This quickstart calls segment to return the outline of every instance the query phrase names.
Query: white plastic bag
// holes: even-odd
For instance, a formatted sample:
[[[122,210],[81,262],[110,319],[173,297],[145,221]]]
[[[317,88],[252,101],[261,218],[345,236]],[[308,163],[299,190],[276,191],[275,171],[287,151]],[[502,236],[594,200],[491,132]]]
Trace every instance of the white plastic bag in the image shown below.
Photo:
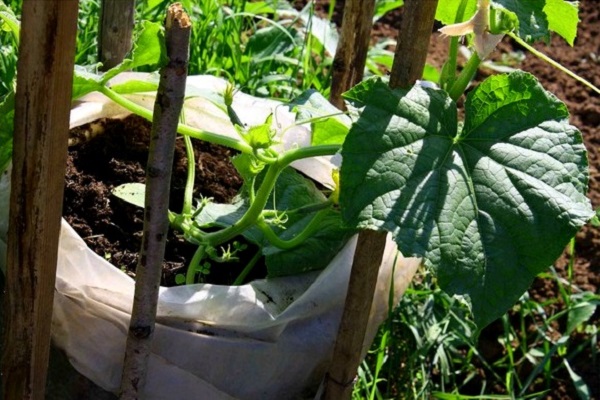
[[[149,399],[305,399],[313,396],[325,372],[331,357],[344,302],[356,241],[353,237],[325,270],[291,277],[255,281],[244,286],[194,285],[160,289],[157,323],[144,398]],[[135,283],[130,277],[91,251],[67,223],[63,221],[59,248],[52,332],[53,343],[64,350],[75,368],[103,388],[114,392],[118,390]],[[391,277],[394,273],[394,297],[396,301],[406,288],[420,261],[398,257],[394,244],[389,241],[380,272],[363,353],[367,350],[379,325],[387,314]],[[233,105],[243,122],[250,125],[262,123],[270,112],[276,112],[278,126],[293,124],[293,114],[275,102],[237,94]],[[226,134],[237,134],[226,129],[230,122],[201,98],[186,103],[186,123],[205,129]],[[94,94],[72,111],[72,127],[105,116],[124,114],[117,106]],[[326,183],[330,173],[327,160],[299,165],[302,171]],[[310,138],[310,130],[305,127],[295,127],[286,131],[284,146],[295,146]],[[190,77],[190,82],[201,87],[225,86],[225,82],[213,77]],[[151,95],[130,98],[151,108]],[[7,196],[0,196],[0,210],[7,209]],[[5,233],[0,231],[0,262],[4,262],[1,243]],[[7,186],[6,174],[0,184]],[[0,219],[0,230],[7,228]]]

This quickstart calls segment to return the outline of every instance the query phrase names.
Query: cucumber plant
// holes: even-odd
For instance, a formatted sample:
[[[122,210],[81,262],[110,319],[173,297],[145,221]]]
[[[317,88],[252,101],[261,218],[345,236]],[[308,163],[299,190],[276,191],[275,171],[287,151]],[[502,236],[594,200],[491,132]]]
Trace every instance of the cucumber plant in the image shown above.
[[[189,189],[180,213],[169,213],[171,225],[198,247],[184,280],[189,284],[196,281],[208,262],[220,262],[234,258],[239,247],[225,245],[240,235],[260,247],[250,266],[263,254],[270,277],[323,267],[357,229],[389,230],[404,256],[420,256],[436,271],[441,288],[468,299],[477,324],[482,327],[504,313],[530,285],[534,277],[551,265],[577,230],[594,215],[587,197],[588,163],[580,132],[568,122],[568,109],[531,75],[520,71],[490,77],[466,94],[463,120],[459,120],[456,100],[463,95],[477,67],[505,33],[529,40],[547,39],[553,30],[569,39],[578,17],[565,20],[558,16],[572,3],[559,0],[519,3],[510,0],[480,1],[478,10],[475,0],[441,0],[436,18],[451,26],[444,30],[447,35],[470,35],[476,51],[460,74],[456,74],[458,37],[451,39],[449,59],[441,73],[441,89],[418,84],[411,88],[391,90],[380,77],[364,81],[343,95],[354,110],[347,115],[332,107],[321,94],[311,90],[288,104],[297,112],[297,125],[312,124],[312,143],[283,150],[278,144],[281,134],[272,115],[260,126],[243,126],[232,107],[232,89],[211,97],[240,133],[236,139],[180,123],[179,130],[190,147],[190,137],[227,146],[240,152],[233,160],[245,183],[235,204],[215,204],[207,199],[193,200]],[[156,82],[131,80],[111,86],[109,80],[125,70],[164,63],[161,27],[146,21],[130,58],[100,76],[90,69],[76,69],[73,93],[74,99],[96,90],[125,108],[150,120],[151,111],[129,100],[126,94],[156,89]],[[314,184],[288,167],[292,162],[307,158],[339,154],[342,160],[335,190],[325,196]],[[139,192],[140,187],[125,186],[120,193]],[[190,90],[188,97],[203,95]],[[187,158],[193,172],[193,157]]]

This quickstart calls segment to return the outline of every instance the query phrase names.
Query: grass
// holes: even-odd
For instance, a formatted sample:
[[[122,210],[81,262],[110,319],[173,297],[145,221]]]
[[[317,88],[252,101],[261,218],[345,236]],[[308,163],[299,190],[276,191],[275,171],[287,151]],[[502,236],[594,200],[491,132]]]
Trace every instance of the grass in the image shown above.
[[[509,399],[542,397],[556,389],[558,380],[581,400],[591,397],[589,383],[576,372],[585,364],[590,368],[600,368],[598,357],[598,325],[588,322],[600,302],[600,295],[580,290],[572,281],[575,256],[571,247],[572,257],[563,275],[553,269],[539,278],[557,290],[555,297],[537,299],[526,293],[508,313],[483,331],[478,338],[466,302],[458,297],[451,297],[440,290],[430,272],[421,270],[399,304],[390,313],[388,320],[381,328],[366,359],[360,367],[353,394],[353,399],[485,399],[496,398]],[[192,34],[190,74],[210,74],[227,78],[247,93],[266,97],[291,98],[310,88],[318,90],[327,96],[331,80],[329,73],[332,60],[327,48],[335,47],[336,42],[328,20],[316,19],[314,4],[297,13],[285,0],[260,1],[232,0],[182,0],[195,23]],[[80,0],[76,60],[76,64],[93,65],[97,63],[97,34],[100,0]],[[16,63],[16,48],[8,32],[0,31],[0,98],[12,89]],[[390,39],[374,46],[369,53],[367,68],[369,74],[381,74],[391,63],[393,56],[385,47],[394,41]],[[138,1],[136,19],[161,20],[168,2],[163,0]],[[377,16],[400,5],[398,1],[379,0]],[[5,1],[18,15],[22,0]],[[336,1],[331,1],[326,13],[330,21]],[[429,67],[426,74],[433,80],[438,72]]]

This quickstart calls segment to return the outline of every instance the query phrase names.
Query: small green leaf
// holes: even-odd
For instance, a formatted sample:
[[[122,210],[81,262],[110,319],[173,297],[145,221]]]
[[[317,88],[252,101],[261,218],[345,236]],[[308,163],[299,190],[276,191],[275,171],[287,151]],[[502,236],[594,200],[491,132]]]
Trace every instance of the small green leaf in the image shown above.
[[[121,199],[131,204],[139,207],[144,209],[145,203],[145,184],[139,183],[126,183],[128,184],[123,184],[113,189],[112,194]]]
[[[73,79],[72,99],[75,100],[85,95],[98,90],[102,86],[101,82],[102,78],[101,76],[89,71],[87,68],[78,66],[76,64]]]
[[[555,32],[565,39],[572,47],[577,33],[577,26],[579,21],[578,12],[578,2],[574,2],[562,0],[547,0],[543,10],[547,17],[549,29]]]
[[[312,134],[312,145],[333,144],[342,144],[349,130],[351,123],[351,119],[335,107],[321,94],[315,90],[310,90],[305,92],[289,104],[297,112],[296,121],[299,122],[311,120]]]
[[[271,127],[273,117],[271,113],[267,118],[264,124],[250,127],[246,131],[241,133],[244,140],[254,149],[264,149],[270,147],[273,143],[273,138],[275,134]],[[241,130],[244,128],[237,126],[235,127]]]
[[[596,299],[591,301],[584,301],[580,302],[569,308],[567,320],[567,329],[564,334],[567,336],[569,335],[583,323],[589,321],[590,317],[595,313],[599,303],[600,303],[600,299]]]
[[[471,303],[476,322],[480,328],[503,314],[524,292],[537,274],[553,263],[569,240],[593,214],[586,193],[588,180],[587,159],[580,132],[568,123],[568,113],[564,104],[542,88],[532,75],[520,72],[492,76],[469,94],[465,106],[464,128],[459,132],[456,105],[445,92],[416,86],[409,90],[392,90],[380,81],[364,83],[350,92],[351,97],[367,105],[351,129],[342,149],[341,185],[340,202],[344,218],[352,226],[391,231],[401,251],[407,256],[425,256],[428,263],[436,268],[440,284],[448,292],[464,295]]]

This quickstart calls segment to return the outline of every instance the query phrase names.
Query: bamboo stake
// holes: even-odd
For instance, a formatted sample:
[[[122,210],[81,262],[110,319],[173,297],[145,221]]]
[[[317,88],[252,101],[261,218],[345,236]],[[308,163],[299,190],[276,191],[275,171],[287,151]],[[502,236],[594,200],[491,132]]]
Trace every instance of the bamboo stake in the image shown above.
[[[355,252],[345,306],[330,368],[325,378],[323,400],[342,400],[351,398],[354,379],[361,359],[361,353],[378,274],[385,246],[386,233],[367,230],[360,232]],[[408,87],[421,77],[424,66],[436,8],[438,0],[406,0],[404,6],[393,67],[390,79],[390,87]]]
[[[162,70],[154,109],[149,156],[146,175],[146,187],[144,229],[141,252],[136,271],[136,282],[133,307],[128,336],[121,386],[121,399],[125,400],[142,398],[145,383],[148,360],[150,354],[155,324],[162,263],[164,256],[168,226],[168,205],[173,158],[177,127],[184,99],[189,55],[189,42],[191,30],[191,21],[178,2],[168,8],[165,23],[165,38],[168,63]]]
[[[332,66],[332,85],[330,95],[330,102],[339,109],[346,110],[341,94],[346,91],[361,81],[363,77],[366,61],[374,12],[375,0],[347,0],[344,7],[340,38]]]
[[[102,70],[105,71],[121,63],[132,47],[132,35],[134,23],[135,4],[135,0],[102,0],[100,15],[100,22],[98,42],[99,59],[102,64]]]
[[[44,399],[49,354],[51,321],[66,160],[76,36],[78,0],[50,0],[44,1],[28,0],[23,2],[21,37],[19,51],[14,129],[12,183],[9,221],[4,322],[5,328],[2,363],[3,399]]]

